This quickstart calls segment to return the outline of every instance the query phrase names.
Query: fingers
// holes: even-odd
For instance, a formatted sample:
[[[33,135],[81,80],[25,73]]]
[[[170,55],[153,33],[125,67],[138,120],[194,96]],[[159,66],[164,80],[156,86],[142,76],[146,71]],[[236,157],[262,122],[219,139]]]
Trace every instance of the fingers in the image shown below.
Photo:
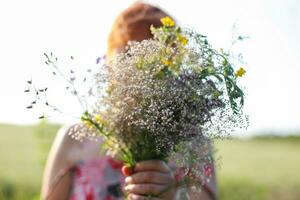
[[[164,162],[159,160],[148,160],[146,161],[142,161],[137,163],[134,168],[134,172],[151,171],[156,171],[164,173],[167,173],[171,171],[170,167]]]
[[[171,169],[164,161],[154,160],[149,160],[147,161],[142,161],[136,164],[131,172],[133,173],[124,173],[127,170],[122,170],[124,174],[128,176],[125,179],[125,191],[132,197],[129,199],[149,199],[148,195],[153,196],[157,196],[156,198],[152,197],[150,199],[158,200],[160,196],[168,197],[168,196],[172,197],[174,192],[172,188],[176,182],[175,177]],[[166,193],[167,189],[170,191]]]
[[[135,194],[131,194],[128,196],[130,200],[162,200],[159,198],[153,197],[149,197]]]
[[[166,188],[166,186],[154,184],[130,184],[125,187],[125,191],[129,193],[133,193],[137,195],[155,195],[153,196],[158,195],[163,192]]]
[[[169,173],[163,173],[152,171],[148,171],[146,172],[139,172],[125,178],[125,183],[128,184],[138,184],[145,183],[162,184],[168,184],[174,182],[174,178],[173,174]]]

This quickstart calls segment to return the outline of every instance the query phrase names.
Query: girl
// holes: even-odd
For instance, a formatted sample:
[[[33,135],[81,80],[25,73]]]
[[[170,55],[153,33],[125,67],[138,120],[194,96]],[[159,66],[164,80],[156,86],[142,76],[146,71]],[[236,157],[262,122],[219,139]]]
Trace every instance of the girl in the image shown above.
[[[159,194],[158,198],[150,198],[156,200],[170,200],[178,198],[179,188],[170,189],[162,194],[159,193],[171,184],[176,184],[176,176],[175,169],[170,164],[158,160],[144,161],[136,164],[133,170],[134,174],[128,173],[128,169],[124,168],[122,174],[122,163],[110,157],[99,154],[99,148],[101,144],[101,138],[96,142],[85,140],[81,142],[72,139],[69,134],[72,134],[78,125],[62,128],[58,133],[49,154],[44,174],[42,188],[42,198],[50,200],[108,200],[123,199],[122,194],[126,191],[129,195],[129,199],[134,200],[138,200],[147,199],[147,196]],[[108,45],[107,56],[112,57],[117,53],[123,51],[129,41],[139,41],[151,38],[150,25],[161,26],[160,19],[168,15],[159,8],[143,3],[135,3],[119,15],[115,21],[111,32],[108,39]],[[213,176],[209,184],[205,185],[202,192],[189,192],[190,199],[197,200],[209,200],[216,199],[216,185],[215,176]]]

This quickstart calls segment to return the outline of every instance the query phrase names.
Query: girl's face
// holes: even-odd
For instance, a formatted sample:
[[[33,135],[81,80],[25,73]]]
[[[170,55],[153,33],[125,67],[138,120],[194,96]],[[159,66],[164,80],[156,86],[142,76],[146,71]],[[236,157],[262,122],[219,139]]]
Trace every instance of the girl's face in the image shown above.
[[[149,31],[150,27],[147,26],[147,24],[141,24],[140,30],[136,29],[137,28],[133,28],[130,30],[126,30],[131,33],[130,34],[129,38],[126,42],[125,40],[126,45],[129,41],[142,41],[146,39],[152,38],[152,34]],[[111,59],[116,55],[119,53],[124,53],[126,48],[126,46],[121,46],[121,45],[113,49],[110,53],[109,58]]]

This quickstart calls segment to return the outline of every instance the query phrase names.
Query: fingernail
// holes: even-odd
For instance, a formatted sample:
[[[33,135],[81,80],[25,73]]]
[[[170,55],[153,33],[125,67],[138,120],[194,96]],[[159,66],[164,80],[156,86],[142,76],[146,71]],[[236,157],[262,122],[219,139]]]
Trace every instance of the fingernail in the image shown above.
[[[129,183],[130,181],[130,176],[127,176],[125,179],[125,183]]]
[[[128,191],[129,190],[129,186],[125,186],[124,190],[125,188],[125,191]]]

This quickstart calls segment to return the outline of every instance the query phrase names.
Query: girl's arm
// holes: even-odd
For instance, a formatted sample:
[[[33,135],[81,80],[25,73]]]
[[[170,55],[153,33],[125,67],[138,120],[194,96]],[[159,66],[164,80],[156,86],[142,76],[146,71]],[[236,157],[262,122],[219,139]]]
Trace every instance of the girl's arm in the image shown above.
[[[72,181],[71,168],[74,165],[73,158],[71,157],[69,152],[73,149],[74,143],[75,141],[69,137],[68,132],[68,128],[61,128],[57,134],[54,141],[50,151],[48,157],[43,177],[41,196],[41,199],[46,200],[67,200],[69,196],[69,192],[71,188]]]

